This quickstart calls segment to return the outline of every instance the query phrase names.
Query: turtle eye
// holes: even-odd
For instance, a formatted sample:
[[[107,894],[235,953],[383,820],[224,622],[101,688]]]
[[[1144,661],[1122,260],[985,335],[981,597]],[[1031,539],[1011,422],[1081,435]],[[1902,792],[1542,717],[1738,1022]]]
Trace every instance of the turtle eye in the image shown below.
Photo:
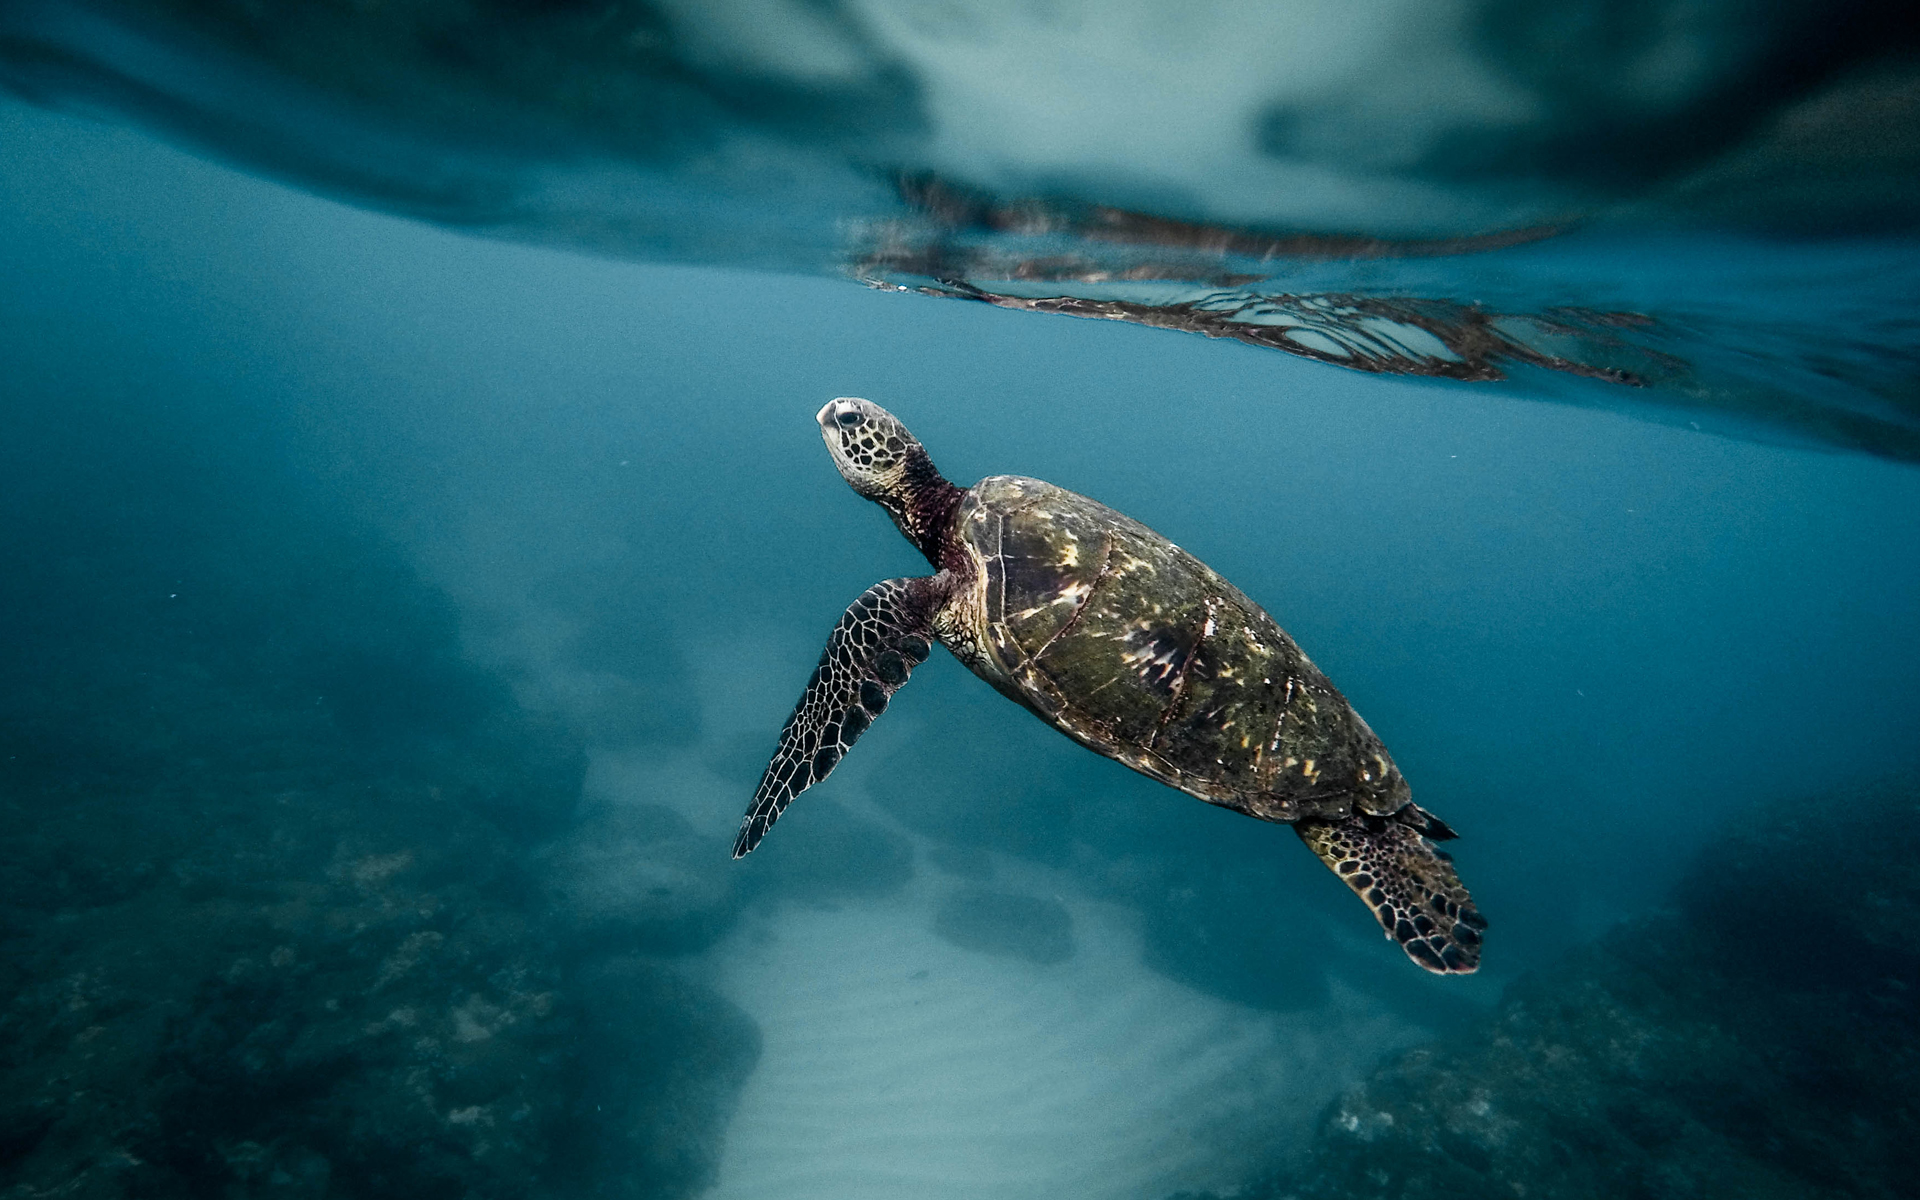
[[[863,419],[862,414],[855,409],[838,414],[836,419],[841,426],[850,428],[861,423]]]

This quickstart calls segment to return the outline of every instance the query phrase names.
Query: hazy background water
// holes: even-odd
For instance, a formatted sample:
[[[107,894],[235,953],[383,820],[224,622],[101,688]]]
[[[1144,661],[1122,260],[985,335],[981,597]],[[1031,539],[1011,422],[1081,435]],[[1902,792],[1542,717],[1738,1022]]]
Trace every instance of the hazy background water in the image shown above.
[[[46,712],[51,678],[115,683],[116,659],[216,664],[288,628],[337,625],[328,653],[267,663],[275,705],[311,704],[356,744],[459,745],[481,712],[521,713],[583,756],[582,789],[520,820],[510,785],[492,814],[526,880],[498,895],[564,930],[625,913],[618,853],[643,809],[695,848],[675,876],[730,895],[684,947],[639,947],[736,1007],[761,1031],[713,1168],[671,1185],[732,1195],[1139,1195],[1235,1184],[1304,1140],[1319,1109],[1387,1051],[1461,1028],[1513,979],[1662,900],[1688,863],[1760,803],[1854,789],[1913,767],[1920,668],[1920,474],[1889,461],[1725,438],[1539,397],[1582,398],[1536,377],[1481,387],[1375,377],[1112,323],[1055,321],[862,290],[829,280],[618,262],[476,238],[343,206],[188,157],[136,133],[12,103],[0,109],[0,448],[13,713]],[[725,843],[831,621],[871,581],[919,570],[913,550],[832,472],[811,417],[833,395],[867,395],[905,418],[951,479],[1027,473],[1097,497],[1175,538],[1268,607],[1381,732],[1424,803],[1460,830],[1459,867],[1494,923],[1481,976],[1431,980],[1410,968],[1287,832],[1200,805],[1077,750],[937,655],[834,779],[801,800],[754,860],[729,863]],[[1072,916],[1074,955],[971,950],[933,933],[943,906],[972,886],[1050,899]],[[240,1188],[326,1188],[325,1172],[241,1167],[292,1143],[233,1137],[217,1152]],[[38,916],[12,926],[17,994],[51,980]],[[1623,243],[1611,269],[1678,288],[1686,260]],[[847,858],[877,882],[809,892],[807,852]],[[424,859],[447,826],[425,800],[389,833]],[[47,919],[151,895],[102,882],[47,905]],[[88,803],[80,784],[55,801],[15,778],[16,813]],[[456,1131],[496,1119],[478,1093],[438,1109]],[[145,697],[147,730],[216,720]],[[8,1143],[49,1171],[48,1123]],[[24,1015],[9,1031],[21,1080],[35,1067]],[[162,838],[189,847],[204,835],[188,806]],[[263,932],[249,953],[265,963],[288,934]],[[187,918],[147,936],[192,940]],[[210,726],[167,736],[246,739]],[[1165,1142],[1170,1109],[1194,1124]],[[88,972],[81,946],[58,969]]]

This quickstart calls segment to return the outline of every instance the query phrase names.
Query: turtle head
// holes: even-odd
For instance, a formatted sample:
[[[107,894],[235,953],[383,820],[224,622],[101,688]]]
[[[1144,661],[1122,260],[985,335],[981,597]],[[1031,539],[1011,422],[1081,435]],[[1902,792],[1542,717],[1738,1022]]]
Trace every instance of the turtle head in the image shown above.
[[[889,498],[902,498],[923,470],[931,470],[931,462],[922,446],[898,419],[878,405],[864,399],[842,397],[828,402],[817,415],[823,438],[840,474],[857,493],[891,507]]]
[[[941,540],[963,493],[939,474],[926,451],[899,420],[878,405],[864,399],[843,397],[827,403],[817,415],[824,441],[840,474],[857,493],[884,506],[902,532],[938,566]]]

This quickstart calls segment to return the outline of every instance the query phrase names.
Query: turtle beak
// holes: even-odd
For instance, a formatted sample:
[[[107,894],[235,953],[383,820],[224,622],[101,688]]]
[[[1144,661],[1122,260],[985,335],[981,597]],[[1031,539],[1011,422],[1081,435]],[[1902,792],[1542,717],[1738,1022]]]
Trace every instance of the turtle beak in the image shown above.
[[[834,420],[838,408],[839,400],[830,401],[821,408],[816,415],[816,420],[823,428],[829,426]]]

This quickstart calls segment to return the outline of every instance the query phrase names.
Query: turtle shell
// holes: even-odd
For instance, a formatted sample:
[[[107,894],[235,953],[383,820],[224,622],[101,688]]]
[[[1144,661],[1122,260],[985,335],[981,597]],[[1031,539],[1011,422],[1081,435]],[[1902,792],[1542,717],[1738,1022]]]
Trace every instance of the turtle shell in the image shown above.
[[[995,684],[1080,743],[1202,799],[1274,821],[1398,812],[1411,793],[1378,739],[1340,693],[1264,610],[1199,560],[1144,525],[1085,497],[1035,479],[996,475],[971,488],[958,511],[957,535],[974,553],[984,578],[984,650],[1003,677]]]

